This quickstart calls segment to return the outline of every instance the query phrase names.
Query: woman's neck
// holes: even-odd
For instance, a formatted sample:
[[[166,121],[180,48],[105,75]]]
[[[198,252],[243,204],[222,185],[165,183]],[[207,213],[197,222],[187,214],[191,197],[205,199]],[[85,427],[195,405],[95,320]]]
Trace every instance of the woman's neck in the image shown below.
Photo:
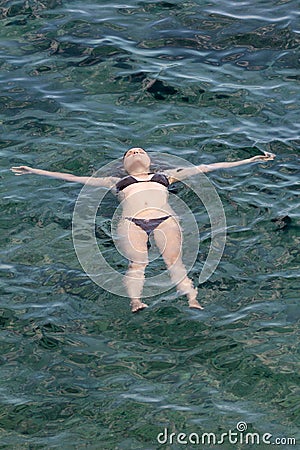
[[[137,176],[148,175],[151,173],[148,171],[144,171],[146,170],[140,171],[136,170],[134,171],[129,173],[130,176]]]

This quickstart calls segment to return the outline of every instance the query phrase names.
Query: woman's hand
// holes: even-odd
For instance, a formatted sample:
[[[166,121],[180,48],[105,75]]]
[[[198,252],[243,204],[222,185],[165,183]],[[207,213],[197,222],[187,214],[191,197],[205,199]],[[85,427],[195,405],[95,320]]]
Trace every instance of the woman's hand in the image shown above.
[[[253,162],[257,162],[256,161],[260,162],[260,161],[262,162],[270,160],[274,160],[276,156],[275,154],[268,152],[264,151],[264,155],[261,155],[255,156],[249,159]]]
[[[35,169],[32,168],[28,166],[19,166],[17,167],[12,167],[10,170],[16,174],[14,175],[24,175],[31,174],[35,172]]]

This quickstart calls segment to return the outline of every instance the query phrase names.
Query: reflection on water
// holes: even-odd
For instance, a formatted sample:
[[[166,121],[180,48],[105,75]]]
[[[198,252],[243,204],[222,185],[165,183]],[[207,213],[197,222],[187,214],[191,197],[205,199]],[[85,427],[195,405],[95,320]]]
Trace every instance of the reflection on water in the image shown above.
[[[92,2],[48,0],[41,2],[4,1],[0,8],[1,120],[1,140],[3,191],[1,203],[1,303],[0,307],[1,349],[0,359],[1,395],[0,435],[3,448],[158,449],[157,436],[166,427],[173,432],[226,432],[244,420],[249,431],[296,438],[299,422],[298,329],[299,255],[298,148],[299,140],[298,109],[299,95],[297,50],[300,42],[296,1],[222,2],[134,1],[130,5],[99,1]],[[199,288],[199,300],[205,307],[204,312],[188,311],[185,298],[177,297],[174,289],[152,300],[150,309],[132,317],[126,299],[104,292],[81,271],[71,240],[72,211],[81,186],[32,176],[14,177],[8,170],[11,165],[25,164],[53,170],[89,175],[103,165],[121,156],[126,148],[137,144],[155,152],[162,151],[198,163],[245,158],[269,149],[278,155],[274,162],[212,173],[210,177],[223,202],[228,226],[228,237],[224,256],[213,277]],[[192,210],[199,226],[201,246],[190,276],[197,280],[210,245],[206,213],[187,189],[179,184],[175,192]],[[111,196],[106,203],[103,217],[98,217],[96,236],[112,261],[116,259],[108,227],[116,202]],[[161,261],[155,259],[148,272],[158,270]]]

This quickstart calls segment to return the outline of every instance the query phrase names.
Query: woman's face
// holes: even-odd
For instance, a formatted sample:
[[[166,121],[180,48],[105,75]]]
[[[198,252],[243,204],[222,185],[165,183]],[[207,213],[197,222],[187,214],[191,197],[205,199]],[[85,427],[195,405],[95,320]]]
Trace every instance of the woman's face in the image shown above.
[[[123,160],[124,169],[129,173],[139,172],[144,171],[148,171],[150,167],[150,158],[145,150],[141,148],[130,148],[126,153]]]

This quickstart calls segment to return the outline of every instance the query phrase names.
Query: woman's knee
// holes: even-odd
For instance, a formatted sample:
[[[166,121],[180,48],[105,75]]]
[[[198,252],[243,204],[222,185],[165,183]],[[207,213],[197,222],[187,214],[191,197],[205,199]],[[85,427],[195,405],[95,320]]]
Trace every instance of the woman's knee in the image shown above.
[[[129,271],[138,272],[144,272],[148,264],[148,261],[138,262],[134,261],[136,262],[131,261],[130,263],[129,261],[128,269]]]
[[[172,252],[168,253],[165,253],[162,255],[165,262],[168,268],[169,269],[176,268],[176,266],[180,266],[180,268],[183,264],[181,257],[181,254],[176,252]]]

